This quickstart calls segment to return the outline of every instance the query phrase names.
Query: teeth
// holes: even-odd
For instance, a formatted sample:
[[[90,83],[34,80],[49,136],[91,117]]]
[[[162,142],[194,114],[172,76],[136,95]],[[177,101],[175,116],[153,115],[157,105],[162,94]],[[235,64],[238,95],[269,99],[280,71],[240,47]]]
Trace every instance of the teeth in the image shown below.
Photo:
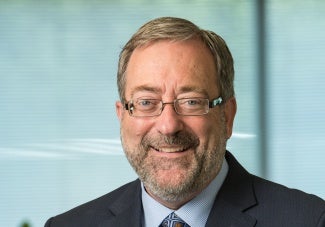
[[[162,148],[156,148],[154,149],[160,152],[168,153],[172,153],[181,152],[185,150],[184,148],[170,147],[166,147]]]

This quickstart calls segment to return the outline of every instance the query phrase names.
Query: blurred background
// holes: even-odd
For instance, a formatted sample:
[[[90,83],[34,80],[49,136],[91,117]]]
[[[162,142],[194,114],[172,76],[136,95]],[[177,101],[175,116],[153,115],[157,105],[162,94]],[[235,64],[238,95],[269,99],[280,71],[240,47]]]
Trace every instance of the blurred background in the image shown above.
[[[233,136],[228,143],[228,148],[248,170],[257,175],[325,198],[325,138],[325,107],[324,102],[325,88],[325,0],[263,0],[259,1],[215,0],[167,0],[163,1],[135,0],[48,0],[0,0],[0,222],[0,226],[42,226],[48,218],[106,193],[127,182],[136,178],[124,155],[119,142],[119,127],[114,104],[117,99],[116,78],[118,55],[122,47],[139,26],[151,19],[161,16],[175,16],[189,19],[201,27],[219,33],[227,42],[235,60],[236,79],[235,84],[238,106],[238,112]]]

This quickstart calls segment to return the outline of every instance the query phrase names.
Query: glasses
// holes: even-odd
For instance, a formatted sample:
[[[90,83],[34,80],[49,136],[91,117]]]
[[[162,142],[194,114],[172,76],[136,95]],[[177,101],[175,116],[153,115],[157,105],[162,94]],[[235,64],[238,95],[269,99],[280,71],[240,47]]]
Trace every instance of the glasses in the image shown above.
[[[208,113],[210,108],[213,108],[221,104],[223,100],[221,97],[216,98],[211,101],[209,99],[192,97],[194,98],[188,98],[176,99],[172,102],[165,102],[165,104],[162,100],[154,99],[145,99],[141,98],[134,100],[136,101],[131,100],[124,105],[125,109],[129,111],[130,116],[139,117],[146,117],[159,116],[162,112],[166,104],[172,104],[176,113],[179,115],[190,116],[197,116],[204,115]]]

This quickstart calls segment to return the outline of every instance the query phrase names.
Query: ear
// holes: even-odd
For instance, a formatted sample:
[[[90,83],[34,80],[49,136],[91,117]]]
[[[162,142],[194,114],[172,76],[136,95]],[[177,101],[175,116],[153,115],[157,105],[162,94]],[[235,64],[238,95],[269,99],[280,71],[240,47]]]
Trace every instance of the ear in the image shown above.
[[[121,122],[123,114],[123,113],[125,110],[121,101],[116,101],[115,105],[116,109],[116,113],[119,120]]]
[[[229,139],[231,137],[233,128],[234,119],[236,114],[237,106],[235,97],[231,97],[230,100],[229,98],[225,104],[225,110],[224,108],[225,114],[226,126],[227,138]]]

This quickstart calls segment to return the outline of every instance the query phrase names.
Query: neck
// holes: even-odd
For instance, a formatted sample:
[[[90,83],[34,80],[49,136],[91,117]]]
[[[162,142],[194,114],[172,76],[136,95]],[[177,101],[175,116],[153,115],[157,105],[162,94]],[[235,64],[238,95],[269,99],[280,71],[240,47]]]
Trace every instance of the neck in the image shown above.
[[[198,192],[192,193],[186,196],[182,196],[182,198],[177,199],[170,201],[172,200],[167,200],[155,195],[149,190],[145,187],[146,192],[154,199],[161,204],[168,208],[173,210],[177,210],[182,206],[192,199],[197,195],[201,192]]]
[[[145,191],[147,192],[149,196],[150,196],[158,202],[168,208],[173,210],[177,210],[182,206],[191,200],[202,192],[211,182],[214,178],[214,177],[200,187],[195,189],[194,191],[180,194],[180,196],[175,196],[171,199],[160,196],[150,190],[150,188],[145,185],[144,186]]]

